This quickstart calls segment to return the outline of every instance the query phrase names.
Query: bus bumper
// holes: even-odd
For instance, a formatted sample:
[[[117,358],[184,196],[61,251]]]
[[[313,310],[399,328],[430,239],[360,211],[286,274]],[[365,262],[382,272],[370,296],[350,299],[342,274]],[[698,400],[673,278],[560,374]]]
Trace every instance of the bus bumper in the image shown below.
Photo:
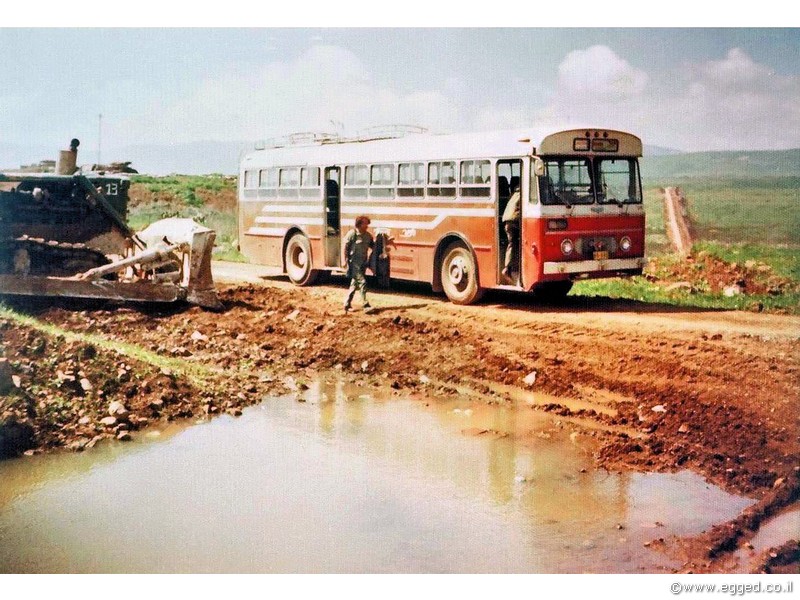
[[[543,266],[543,274],[548,275],[590,273],[594,273],[606,271],[610,272],[639,270],[643,269],[646,263],[646,259],[642,257],[637,258],[598,260],[575,261],[563,262],[545,262]]]

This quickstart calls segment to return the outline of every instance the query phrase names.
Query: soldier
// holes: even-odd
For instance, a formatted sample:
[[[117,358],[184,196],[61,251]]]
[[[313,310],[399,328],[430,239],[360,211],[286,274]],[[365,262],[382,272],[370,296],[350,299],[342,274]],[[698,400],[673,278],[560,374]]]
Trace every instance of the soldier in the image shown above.
[[[510,277],[512,269],[514,271],[514,260],[516,252],[515,246],[516,246],[519,233],[520,207],[520,193],[518,187],[518,183],[512,178],[510,191],[511,195],[503,213],[502,220],[507,238],[508,243],[505,254],[505,261],[502,273],[505,277]]]
[[[368,264],[370,251],[374,246],[373,236],[367,231],[370,221],[369,217],[363,215],[356,218],[355,223],[355,228],[349,231],[345,237],[344,244],[344,264],[351,282],[344,305],[345,313],[350,310],[352,300],[357,290],[360,292],[364,310],[368,312],[371,308],[366,296],[366,286],[365,271]]]

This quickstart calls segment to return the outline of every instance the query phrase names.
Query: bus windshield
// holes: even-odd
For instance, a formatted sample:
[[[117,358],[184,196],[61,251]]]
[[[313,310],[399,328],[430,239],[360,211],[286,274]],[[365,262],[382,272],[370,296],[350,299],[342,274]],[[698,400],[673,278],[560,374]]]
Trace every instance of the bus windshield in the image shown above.
[[[598,203],[642,203],[642,197],[637,168],[638,162],[634,159],[616,159],[608,158],[596,160],[597,171],[599,175],[600,186],[598,190]]]
[[[620,158],[598,158],[593,160],[588,158],[563,157],[545,159],[546,175],[540,179],[540,197],[543,204],[562,204],[568,206],[579,204],[592,204],[596,202],[604,204],[642,203],[642,197],[638,174],[638,164],[636,159]]]

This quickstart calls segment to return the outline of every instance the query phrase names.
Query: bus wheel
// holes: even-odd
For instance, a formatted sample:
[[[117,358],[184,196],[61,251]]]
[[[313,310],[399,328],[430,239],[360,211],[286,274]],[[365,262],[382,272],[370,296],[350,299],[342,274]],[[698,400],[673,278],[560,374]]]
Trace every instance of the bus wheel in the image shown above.
[[[286,246],[284,257],[285,260],[286,270],[290,280],[296,285],[301,286],[312,285],[320,272],[312,269],[312,261],[310,243],[308,239],[303,235],[298,233],[291,237]]]
[[[440,274],[442,286],[448,298],[455,304],[470,304],[480,299],[484,291],[478,284],[478,274],[476,264],[471,252],[461,244],[456,243],[448,247],[445,252]]]
[[[538,285],[535,289],[535,297],[547,301],[557,301],[562,299],[566,296],[573,286],[573,282],[568,280],[564,281],[546,282]]]

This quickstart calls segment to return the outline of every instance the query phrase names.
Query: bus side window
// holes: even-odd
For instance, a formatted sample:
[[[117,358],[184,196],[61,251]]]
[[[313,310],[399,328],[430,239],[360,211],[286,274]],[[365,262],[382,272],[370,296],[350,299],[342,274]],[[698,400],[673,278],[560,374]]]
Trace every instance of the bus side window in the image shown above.
[[[429,163],[429,175],[428,180],[427,195],[431,197],[455,197],[455,163],[451,161]]]
[[[346,199],[351,198],[367,198],[367,190],[368,167],[365,165],[347,165],[345,169],[344,185],[342,189],[342,198]]]
[[[401,197],[419,197],[424,196],[424,163],[401,163],[399,166],[399,180],[397,194]]]

